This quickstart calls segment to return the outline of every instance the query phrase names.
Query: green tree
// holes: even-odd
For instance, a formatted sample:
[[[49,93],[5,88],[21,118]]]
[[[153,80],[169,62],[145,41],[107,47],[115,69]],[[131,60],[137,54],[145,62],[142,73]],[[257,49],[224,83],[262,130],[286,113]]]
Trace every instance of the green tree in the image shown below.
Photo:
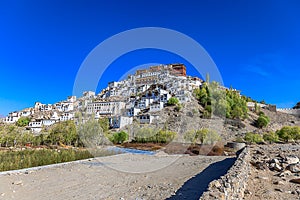
[[[17,120],[16,125],[20,127],[28,126],[29,122],[30,122],[30,118],[28,117],[21,117]]]
[[[93,118],[90,118],[84,123],[79,124],[77,127],[77,132],[80,138],[84,145],[88,147],[95,147],[104,144],[108,144],[109,141],[108,140],[103,132],[103,130],[100,125],[98,121]]]
[[[76,126],[74,122],[74,121],[69,120],[71,121],[66,121],[55,124],[50,130],[46,140],[48,144],[58,145],[59,144],[72,145],[77,146],[79,138],[76,131]]]
[[[210,76],[208,72],[206,75],[206,82],[209,83],[210,83]]]
[[[199,102],[205,109],[203,112],[203,118],[211,118],[211,113],[221,117],[226,116],[226,118],[237,119],[241,119],[243,120],[247,118],[248,114],[247,102],[247,98],[240,95],[238,91],[231,89],[225,90],[221,88],[217,82],[214,81],[209,84],[205,82],[200,89],[194,90],[194,94],[196,98]]]
[[[109,128],[109,122],[108,118],[100,118],[99,121],[100,126],[102,129],[104,133],[108,132]]]
[[[128,138],[128,133],[127,133],[124,131],[119,131],[121,132],[114,133],[112,137],[112,142],[118,144],[120,144],[126,141],[127,139],[128,141],[129,136]]]
[[[203,107],[204,107],[209,104],[210,100],[208,90],[207,84],[205,84],[200,88],[202,89],[196,89],[194,90],[194,94],[196,98]]]
[[[260,113],[260,108],[257,103],[256,101],[255,103],[255,113],[258,113],[256,114]]]

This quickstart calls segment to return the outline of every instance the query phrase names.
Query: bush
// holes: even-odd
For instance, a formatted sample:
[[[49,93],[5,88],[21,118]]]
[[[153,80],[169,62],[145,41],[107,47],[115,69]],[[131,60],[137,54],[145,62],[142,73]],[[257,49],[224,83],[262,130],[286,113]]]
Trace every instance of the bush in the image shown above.
[[[168,101],[167,104],[170,105],[170,106],[179,104],[179,100],[175,97],[171,97]]]
[[[252,133],[246,133],[245,137],[244,138],[246,142],[253,143],[261,143],[263,142],[263,138],[260,134]]]
[[[185,133],[184,137],[185,141],[190,142],[193,144],[197,143],[206,144],[212,144],[217,141],[220,141],[221,138],[220,137],[215,131],[207,129],[202,129],[195,131],[196,130],[191,130]]]
[[[109,128],[109,122],[108,118],[101,118],[97,121],[99,121],[100,126],[102,129],[104,133],[108,132]]]
[[[220,139],[221,139],[219,135],[216,131],[210,130],[207,132],[205,139],[204,140],[205,145],[206,144],[211,144],[211,145],[218,141],[220,141]]]
[[[203,118],[207,119],[211,118],[212,113],[212,109],[211,105],[207,105],[206,107],[205,105],[205,109],[203,113]]]
[[[129,139],[128,133],[124,132],[126,131],[122,131],[120,132],[114,133],[112,137],[111,136],[111,141],[116,144],[120,144],[124,142]]]
[[[285,141],[286,142],[290,141],[291,140],[299,140],[300,138],[300,127],[296,126],[286,126],[280,129],[281,130],[276,131],[276,133],[279,137],[281,139]]]
[[[160,130],[156,135],[155,141],[157,141],[159,143],[168,143],[170,142],[176,137],[177,133],[172,131],[166,130]]]
[[[182,105],[181,104],[177,104],[177,107],[176,105],[175,109],[178,113],[182,108]]]
[[[269,116],[266,116],[262,114],[263,115],[260,115],[256,121],[256,125],[258,128],[262,128],[267,126],[268,125],[270,121],[268,117]]]
[[[20,117],[16,123],[17,126],[21,127],[28,126],[29,122],[30,122],[30,118],[28,117]]]
[[[195,130],[189,130],[191,131],[187,131],[184,135],[184,140],[187,142],[191,142],[189,143],[195,144],[197,140],[197,135]]]
[[[235,142],[242,143],[244,142],[244,139],[241,137],[236,137]]]
[[[166,130],[157,130],[150,128],[146,127],[138,130],[137,131],[135,134],[135,142],[142,143],[150,143],[148,142],[155,143],[168,143],[170,142],[176,137],[177,133],[172,131]]]
[[[263,140],[268,142],[271,143],[278,142],[279,140],[279,138],[277,134],[273,132],[268,132],[270,133],[264,133],[263,136]]]

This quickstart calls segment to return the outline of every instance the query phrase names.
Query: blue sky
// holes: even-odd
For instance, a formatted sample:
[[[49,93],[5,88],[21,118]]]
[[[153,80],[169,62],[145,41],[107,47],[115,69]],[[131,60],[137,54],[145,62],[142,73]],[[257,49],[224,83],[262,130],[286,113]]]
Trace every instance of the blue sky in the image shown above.
[[[0,114],[5,115],[9,112],[32,106],[36,100],[45,103],[52,103],[62,100],[71,95],[75,78],[80,65],[93,48],[106,39],[122,31],[142,27],[162,27],[172,29],[188,35],[202,45],[210,55],[216,64],[222,76],[225,86],[232,86],[240,90],[247,96],[283,107],[290,107],[300,100],[299,61],[300,49],[300,27],[299,23],[300,15],[300,4],[297,0],[289,1],[266,0],[260,1],[207,0],[183,1],[170,0],[160,1],[156,0],[146,1],[137,0],[115,1],[67,0],[35,1],[27,0],[20,1],[0,0],[0,65],[1,69],[0,78]],[[195,69],[184,59],[171,53],[152,49],[146,49],[129,53],[122,56],[109,66],[99,83],[97,92],[106,85],[107,81],[117,80],[132,67],[146,63],[167,63],[182,62],[187,65],[189,74],[197,75]]]

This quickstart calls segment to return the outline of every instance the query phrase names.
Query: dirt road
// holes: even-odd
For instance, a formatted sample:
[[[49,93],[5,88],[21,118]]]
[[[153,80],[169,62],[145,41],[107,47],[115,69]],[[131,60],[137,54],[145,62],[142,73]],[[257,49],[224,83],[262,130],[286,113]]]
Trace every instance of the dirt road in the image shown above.
[[[81,199],[165,199],[172,196],[173,199],[182,199],[187,198],[196,200],[213,177],[221,175],[233,164],[225,161],[227,157],[213,157],[199,156],[177,155],[155,155],[153,156],[145,155],[121,154],[112,156],[99,158],[49,167],[32,170],[22,171],[17,173],[3,174],[0,175],[0,199],[20,199],[24,200],[47,199]],[[213,168],[205,174],[201,174],[202,171],[213,163],[219,168]]]

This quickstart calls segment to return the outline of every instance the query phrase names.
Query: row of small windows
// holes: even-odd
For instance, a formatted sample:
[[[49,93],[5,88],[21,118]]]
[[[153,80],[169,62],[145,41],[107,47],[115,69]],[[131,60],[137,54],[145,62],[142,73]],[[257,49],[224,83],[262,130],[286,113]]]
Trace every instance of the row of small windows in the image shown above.
[[[140,116],[140,119],[150,119],[150,116],[148,115],[146,116]]]

